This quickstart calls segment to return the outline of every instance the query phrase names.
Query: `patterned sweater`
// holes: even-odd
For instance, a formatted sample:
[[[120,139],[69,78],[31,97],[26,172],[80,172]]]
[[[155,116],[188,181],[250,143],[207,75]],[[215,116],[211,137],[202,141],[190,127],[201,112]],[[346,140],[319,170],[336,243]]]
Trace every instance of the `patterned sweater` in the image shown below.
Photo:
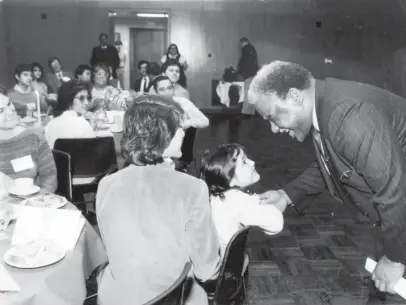
[[[0,171],[13,179],[22,178],[31,178],[35,179],[35,184],[45,190],[51,192],[55,192],[57,185],[57,179],[56,168],[51,150],[46,141],[41,131],[33,129],[26,129],[19,134],[9,139],[0,139]],[[14,171],[11,161],[18,158],[24,157],[30,155],[35,167],[18,172]]]

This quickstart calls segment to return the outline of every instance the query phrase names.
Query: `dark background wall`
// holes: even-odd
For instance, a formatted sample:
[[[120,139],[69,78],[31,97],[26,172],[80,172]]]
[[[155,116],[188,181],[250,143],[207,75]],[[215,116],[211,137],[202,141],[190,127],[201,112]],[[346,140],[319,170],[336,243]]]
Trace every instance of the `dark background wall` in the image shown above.
[[[262,64],[274,60],[284,60],[297,62],[309,68],[316,77],[334,77],[362,81],[390,89],[406,96],[405,83],[404,48],[406,44],[406,24],[405,11],[401,1],[384,0],[289,0],[205,1],[201,0],[178,2],[161,0],[145,2],[123,1],[119,2],[74,0],[44,1],[5,0],[0,6],[0,39],[3,43],[0,47],[0,81],[11,86],[14,66],[21,62],[39,61],[45,65],[50,57],[59,56],[67,70],[71,71],[80,63],[88,62],[91,50],[98,42],[99,32],[112,30],[112,19],[108,17],[108,10],[119,8],[168,11],[170,15],[168,34],[170,42],[177,43],[181,52],[189,62],[188,81],[193,100],[199,107],[208,108],[211,104],[211,79],[220,78],[226,65],[236,65],[239,56],[238,41],[241,36],[247,36],[255,46]],[[333,59],[333,64],[325,64],[325,58]]]

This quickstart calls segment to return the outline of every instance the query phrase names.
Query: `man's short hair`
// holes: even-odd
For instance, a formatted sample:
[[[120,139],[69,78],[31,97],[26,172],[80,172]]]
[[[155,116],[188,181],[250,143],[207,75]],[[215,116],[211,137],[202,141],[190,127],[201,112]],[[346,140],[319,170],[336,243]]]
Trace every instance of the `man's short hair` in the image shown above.
[[[245,42],[249,43],[249,39],[247,37],[243,37],[241,38],[240,39],[240,43]]]
[[[147,74],[150,74],[154,76],[157,76],[162,74],[161,71],[161,67],[157,62],[153,62],[151,63],[150,63],[147,69]]]
[[[19,64],[15,67],[14,72],[15,79],[17,82],[16,76],[20,77],[23,72],[27,72],[27,71],[31,72],[31,66],[30,64],[22,63],[20,64]]]
[[[100,38],[105,37],[105,39],[108,39],[108,37],[107,33],[104,32],[99,35],[99,39],[102,39]]]
[[[148,68],[150,63],[148,61],[144,60],[140,60],[138,63],[138,69],[140,69],[142,65],[147,64],[147,70]]]
[[[86,71],[88,71],[92,72],[92,67],[88,66],[90,65],[85,64],[81,64],[77,66],[74,73],[74,78],[76,79]]]
[[[284,100],[286,98],[287,94],[291,88],[295,88],[299,90],[305,90],[310,88],[311,84],[312,74],[307,69],[300,65],[295,63],[279,61],[274,61],[269,64],[263,66],[257,73],[250,85],[248,95],[249,102],[255,104],[256,102],[261,96],[273,94]]]
[[[55,56],[51,58],[48,62],[49,69],[50,68],[52,68],[52,64],[54,61],[58,61],[60,65],[62,65],[60,59],[57,57]]]

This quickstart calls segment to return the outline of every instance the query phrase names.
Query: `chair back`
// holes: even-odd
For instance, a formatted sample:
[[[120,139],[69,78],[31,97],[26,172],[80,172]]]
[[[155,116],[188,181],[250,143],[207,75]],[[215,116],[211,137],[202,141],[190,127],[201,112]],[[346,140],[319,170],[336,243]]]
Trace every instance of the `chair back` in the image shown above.
[[[231,304],[231,301],[244,285],[243,280],[244,282],[243,271],[245,258],[246,254],[245,249],[249,231],[254,226],[246,226],[234,234],[227,246],[217,280],[216,287],[213,300],[215,305],[222,305]]]
[[[57,173],[57,188],[55,193],[66,198],[70,203],[72,200],[72,190],[71,167],[71,160],[69,154],[62,151],[56,150],[52,150],[54,159],[56,165]]]
[[[187,262],[184,267],[182,272],[178,278],[168,289],[158,296],[150,301],[144,304],[145,305],[184,305],[184,287],[189,273],[191,268],[191,262]]]
[[[97,137],[95,138],[67,139],[58,139],[55,141],[54,148],[69,154],[71,159],[72,177],[79,178],[99,177],[105,175],[112,166],[117,166],[117,158],[115,149],[114,138],[112,137]]]
[[[191,127],[186,130],[182,146],[181,148],[182,156],[182,157],[178,159],[189,164],[194,161],[194,146],[196,137],[197,129],[193,127]]]

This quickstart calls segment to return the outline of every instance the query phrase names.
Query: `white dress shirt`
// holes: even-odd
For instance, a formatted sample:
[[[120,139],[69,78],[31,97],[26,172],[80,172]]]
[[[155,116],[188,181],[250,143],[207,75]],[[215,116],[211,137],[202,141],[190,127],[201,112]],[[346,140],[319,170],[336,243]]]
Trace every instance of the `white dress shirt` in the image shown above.
[[[60,138],[70,139],[71,138],[93,138],[96,136],[92,128],[87,120],[83,117],[78,115],[75,111],[71,110],[67,110],[57,117],[51,120],[47,125],[45,129],[45,136],[50,147],[52,149],[56,140]]]
[[[140,92],[143,93],[144,93],[145,90],[143,89],[148,88],[149,82],[149,78],[147,77],[143,77],[141,81],[140,88]]]
[[[258,226],[264,229],[266,233],[272,235],[278,233],[283,229],[284,223],[284,219],[282,214],[275,206],[266,204],[260,204],[260,200],[258,195],[250,195],[239,190],[233,189],[224,193],[225,198],[221,199],[220,197],[212,196],[210,200],[213,220],[218,234],[222,257],[223,255],[228,243],[234,234],[240,229],[245,226],[252,225]]]

